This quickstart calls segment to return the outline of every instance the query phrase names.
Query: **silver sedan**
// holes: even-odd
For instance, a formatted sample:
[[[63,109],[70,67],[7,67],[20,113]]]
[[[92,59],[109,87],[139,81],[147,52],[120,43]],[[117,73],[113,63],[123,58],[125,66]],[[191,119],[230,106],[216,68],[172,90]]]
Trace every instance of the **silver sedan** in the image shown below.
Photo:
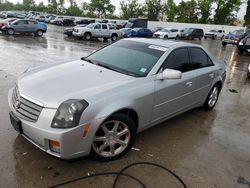
[[[135,141],[136,133],[148,128],[193,108],[203,106],[207,111],[214,107],[218,99],[226,74],[224,62],[216,59],[201,46],[180,42],[163,41],[151,39],[138,39],[124,39],[103,48],[78,61],[54,65],[48,65],[27,70],[17,81],[15,87],[9,91],[8,99],[10,108],[10,119],[14,128],[28,140],[39,148],[52,155],[60,158],[69,159],[92,154],[97,160],[114,160],[126,154],[131,148]]]

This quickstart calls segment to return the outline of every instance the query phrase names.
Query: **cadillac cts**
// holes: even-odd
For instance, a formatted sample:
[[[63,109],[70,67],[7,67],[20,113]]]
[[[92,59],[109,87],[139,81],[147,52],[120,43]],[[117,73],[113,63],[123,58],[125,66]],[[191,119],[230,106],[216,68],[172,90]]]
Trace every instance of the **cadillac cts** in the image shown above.
[[[114,160],[126,154],[131,148],[135,141],[136,133],[148,128],[193,108],[201,106],[208,110],[212,109],[216,103],[226,75],[224,62],[217,60],[201,46],[180,42],[162,41],[151,39],[133,39],[124,39],[103,48],[78,61],[29,69],[23,73],[17,81],[14,88],[10,89],[8,97],[10,109],[10,119],[13,127],[29,141],[46,152],[60,158],[69,159],[87,155],[91,153],[97,160]]]

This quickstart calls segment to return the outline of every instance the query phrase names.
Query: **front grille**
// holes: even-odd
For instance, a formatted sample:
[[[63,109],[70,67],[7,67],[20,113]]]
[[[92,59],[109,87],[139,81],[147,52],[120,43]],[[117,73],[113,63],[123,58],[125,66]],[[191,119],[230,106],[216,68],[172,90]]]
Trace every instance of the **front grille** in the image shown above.
[[[32,122],[36,122],[38,119],[43,107],[28,100],[20,96],[19,92],[16,86],[13,91],[12,97],[12,101],[13,107],[15,110],[15,114],[22,119]]]

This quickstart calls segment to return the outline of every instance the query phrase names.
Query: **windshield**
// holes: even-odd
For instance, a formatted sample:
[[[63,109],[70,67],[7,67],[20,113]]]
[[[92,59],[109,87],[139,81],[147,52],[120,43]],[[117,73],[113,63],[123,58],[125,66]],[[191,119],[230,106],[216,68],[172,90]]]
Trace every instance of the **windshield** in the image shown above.
[[[233,30],[235,31],[231,32],[231,34],[236,35],[242,35],[243,33],[243,31],[239,30]]]
[[[91,23],[93,24],[89,24],[85,27],[90,28],[94,28],[95,24]]]
[[[114,70],[118,72],[136,77],[142,77],[146,76],[164,53],[168,49],[161,46],[152,45],[144,43],[132,41],[126,41],[122,40],[124,41],[119,41],[96,52],[87,57],[86,59],[96,64],[100,64],[100,66],[107,66]]]
[[[191,28],[186,28],[182,31],[185,33],[190,33],[194,30]]]
[[[169,30],[167,29],[162,29],[159,31],[165,32],[169,32]]]

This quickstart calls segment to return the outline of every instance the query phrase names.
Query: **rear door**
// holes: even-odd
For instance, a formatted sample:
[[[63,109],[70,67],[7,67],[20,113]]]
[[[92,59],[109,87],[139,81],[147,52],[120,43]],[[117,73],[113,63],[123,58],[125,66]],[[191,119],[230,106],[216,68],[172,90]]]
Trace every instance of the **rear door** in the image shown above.
[[[213,81],[215,77],[215,71],[216,69],[212,61],[205,51],[202,49],[198,47],[189,47],[189,51],[191,59],[192,67],[192,71],[195,76],[195,80],[194,93],[193,93],[197,103],[201,103],[206,101],[205,100],[212,85]]]
[[[167,68],[170,69],[178,70],[182,72],[182,79],[162,80],[155,80],[155,98],[154,103],[152,121],[156,121],[172,116],[177,113],[187,110],[191,108],[194,102],[194,98],[192,97],[192,93],[194,88],[194,84],[195,76],[192,71],[188,49],[184,47],[185,48],[180,48],[176,49],[169,54],[162,66],[162,71]]]

